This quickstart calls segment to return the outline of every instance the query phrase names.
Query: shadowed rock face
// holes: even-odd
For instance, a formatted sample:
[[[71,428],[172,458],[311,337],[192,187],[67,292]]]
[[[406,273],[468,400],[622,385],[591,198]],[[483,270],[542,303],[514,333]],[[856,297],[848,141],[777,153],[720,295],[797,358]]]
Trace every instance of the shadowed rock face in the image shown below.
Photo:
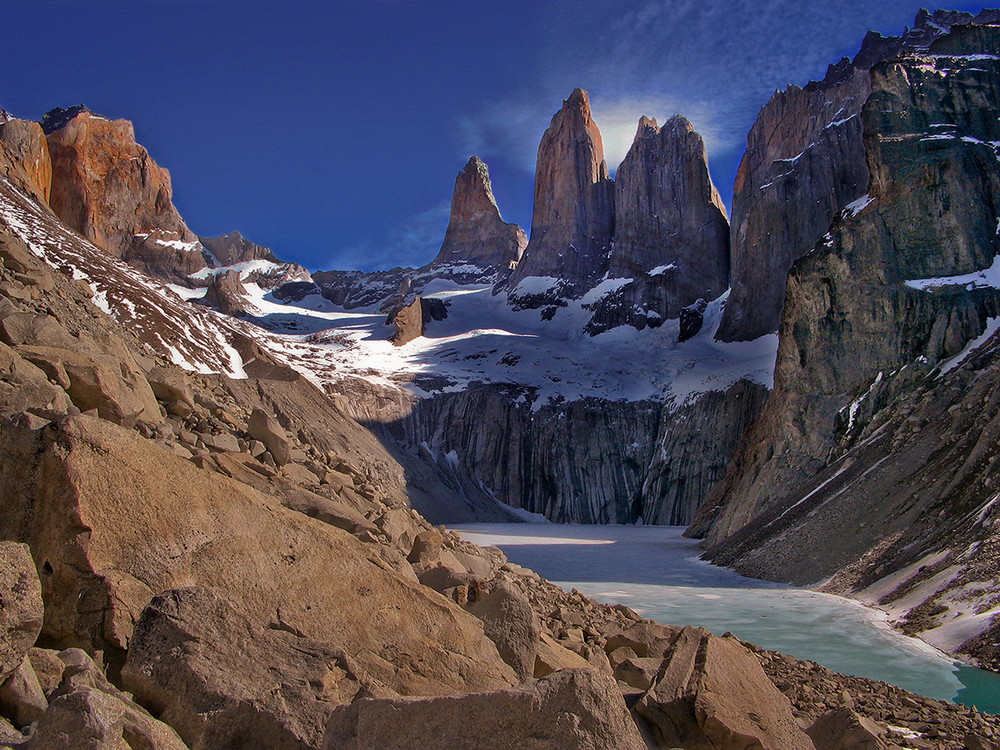
[[[52,110],[42,121],[52,161],[51,208],[61,220],[113,256],[124,260],[149,274],[170,280],[184,282],[189,274],[204,268],[206,264],[196,237],[187,227],[172,203],[169,173],[155,163],[145,148],[136,143],[132,124],[125,120],[112,121],[91,112],[84,107],[75,107],[69,110]]]
[[[614,189],[604,157],[603,145],[599,131],[591,116],[589,97],[585,91],[576,88],[553,118],[540,143],[536,167],[533,215],[530,239],[521,261],[509,285],[513,290],[521,279],[531,276],[549,276],[563,280],[567,292],[580,291],[591,286],[607,269],[607,257],[614,232]]]
[[[972,443],[944,423],[962,416],[963,403],[945,417],[969,385],[929,376],[935,366],[961,353],[1000,313],[1000,290],[972,282],[910,283],[923,279],[969,274],[992,266],[1000,249],[996,228],[1000,207],[1000,165],[992,143],[1000,139],[1000,127],[995,116],[1000,99],[1000,26],[962,25],[933,44],[928,55],[909,55],[877,65],[871,70],[872,92],[862,113],[870,178],[870,201],[842,213],[824,240],[789,273],[773,393],[759,419],[748,431],[725,480],[713,493],[691,531],[708,534],[716,559],[751,575],[810,583],[850,570],[845,590],[859,581],[867,584],[934,550],[969,548],[983,530],[968,522],[994,490],[968,491],[943,478],[963,474],[969,487],[982,480],[992,440]],[[942,416],[937,442],[914,437],[932,416]],[[989,397],[969,405],[988,416]],[[892,454],[906,442],[914,451]],[[818,543],[824,544],[824,555],[814,554]]]
[[[278,259],[274,255],[270,248],[256,244],[244,238],[240,232],[236,231],[217,237],[199,237],[200,241],[205,248],[211,252],[222,266],[226,266],[254,260],[265,260],[277,263]]]
[[[844,60],[831,67],[823,80],[777,92],[762,109],[749,135],[734,187],[731,236],[732,256],[732,291],[717,338],[724,341],[747,341],[777,330],[784,302],[786,276],[795,260],[809,252],[827,230],[838,211],[864,194],[869,179],[860,112],[871,90],[869,67],[900,53],[923,50],[955,24],[966,24],[975,19],[969,14],[943,11],[919,12],[913,28],[902,36],[885,38],[871,31],[853,61]],[[984,11],[975,20],[982,23],[996,21],[996,11]]]
[[[519,261],[527,243],[526,235],[518,225],[503,222],[493,194],[487,165],[474,155],[457,176],[452,199],[449,225],[440,252],[429,267],[469,264],[483,268],[493,268],[498,272],[509,271]]]
[[[683,309],[701,300],[714,300],[727,289],[729,277],[729,225],[722,201],[710,178],[703,140],[684,117],[676,116],[659,128],[655,120],[641,117],[634,143],[617,171],[615,185],[615,237],[608,268],[610,278],[630,278],[632,283],[602,297],[590,307],[595,311],[587,330],[595,334],[622,324],[639,328],[659,326],[663,320],[679,318]]]

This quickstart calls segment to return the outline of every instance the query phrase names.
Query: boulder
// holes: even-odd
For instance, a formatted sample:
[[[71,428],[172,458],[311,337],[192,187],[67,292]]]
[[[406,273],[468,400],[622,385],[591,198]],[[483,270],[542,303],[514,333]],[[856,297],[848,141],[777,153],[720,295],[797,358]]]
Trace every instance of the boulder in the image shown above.
[[[60,654],[66,663],[65,675],[48,708],[38,721],[35,731],[23,750],[126,750],[140,748],[144,750],[186,750],[186,746],[171,727],[157,720],[111,684],[86,653],[78,649],[70,649]]]
[[[191,414],[195,405],[194,399],[188,379],[181,369],[174,367],[155,367],[146,372],[146,379],[155,397],[164,404],[166,410],[170,414],[184,418]]]
[[[212,275],[207,289],[203,299],[205,303],[228,315],[238,316],[246,314],[249,309],[246,302],[246,290],[242,283],[240,272],[234,268]]]
[[[259,409],[253,409],[248,424],[248,432],[252,438],[264,444],[278,466],[284,466],[289,460],[291,445],[284,430],[275,418]]]
[[[142,373],[131,359],[118,361],[113,354],[90,356],[89,352],[46,346],[17,346],[18,355],[48,373],[64,373],[68,383],[66,391],[75,406],[85,412],[95,408],[101,418],[129,427],[138,422],[157,424],[163,421],[157,403]]]
[[[788,700],[767,677],[756,657],[733,637],[718,638],[702,628],[685,627],[678,635],[664,662],[656,681],[639,700],[633,709],[650,723],[658,742],[669,747],[678,745],[730,750],[758,747],[786,750],[815,750],[812,741],[797,725]]]
[[[492,692],[419,699],[396,698],[362,699],[333,711],[326,739],[326,750],[398,750],[436,747],[475,750],[517,749],[526,750],[643,750],[646,746],[611,677],[589,670],[567,670],[516,688]]]
[[[808,734],[813,741],[817,750],[885,750],[888,746],[885,730],[866,717],[861,716],[847,707],[825,713],[816,720],[808,730]]]
[[[8,541],[0,541],[0,682],[4,681],[20,667],[41,631],[43,619],[43,603],[40,582],[29,547],[25,544]],[[7,503],[0,503],[0,507],[8,508]]]
[[[562,645],[548,634],[541,632],[536,648],[532,676],[540,678],[564,669],[593,669],[592,665],[583,657]]]
[[[48,707],[46,697],[32,666],[31,661],[26,657],[21,664],[0,686],[0,713],[7,717],[18,727],[23,727],[38,719]]]
[[[63,662],[59,657],[59,652],[52,649],[33,647],[30,651],[28,656],[34,672],[45,695],[48,695],[60,684],[65,666]]]
[[[327,645],[276,627],[270,629],[254,624],[212,590],[199,588],[169,590],[157,597],[146,607],[135,629],[122,674],[122,685],[176,730],[191,749],[243,746],[250,737],[256,747],[296,750],[306,747],[320,747],[328,716],[336,705],[352,702],[362,686],[348,657]]]
[[[44,572],[42,588],[46,603],[45,636],[52,642],[77,643],[122,657],[145,606],[159,593],[182,585],[212,588],[251,622],[264,628],[274,625],[352,655],[367,678],[402,694],[440,694],[462,690],[491,690],[514,684],[517,678],[483,634],[482,623],[449,601],[396,573],[374,550],[345,531],[282,506],[280,499],[217,473],[202,470],[133,432],[82,414],[36,432],[5,428],[0,437],[0,448],[18,459],[0,463],[0,535],[28,540]]]
[[[521,680],[534,676],[535,659],[540,633],[537,617],[528,600],[518,587],[505,581],[495,580],[488,583],[476,592],[476,597],[467,604],[465,609],[483,621],[485,633],[496,645],[501,657],[512,667]]]
[[[65,413],[71,405],[70,399],[63,388],[51,382],[44,371],[21,357],[17,352],[5,344],[0,343],[0,417],[10,416],[19,412],[30,411],[42,413]]]

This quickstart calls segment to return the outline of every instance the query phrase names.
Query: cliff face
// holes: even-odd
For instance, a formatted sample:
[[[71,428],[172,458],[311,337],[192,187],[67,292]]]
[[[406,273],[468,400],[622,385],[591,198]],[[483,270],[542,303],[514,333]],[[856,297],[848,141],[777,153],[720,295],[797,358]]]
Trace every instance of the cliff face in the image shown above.
[[[614,189],[604,158],[603,145],[599,131],[591,116],[589,97],[583,90],[576,88],[553,118],[539,145],[536,168],[532,225],[529,242],[519,265],[507,287],[515,290],[520,281],[531,276],[556,278],[561,282],[566,293],[571,294],[590,288],[605,270],[614,230]]]
[[[469,506],[419,505],[432,522],[451,523],[476,520],[482,512],[484,493],[509,504],[563,523],[632,523],[687,524],[712,485],[722,474],[744,427],[757,415],[768,391],[762,386],[742,381],[723,392],[711,392],[681,406],[650,401],[610,401],[592,398],[531,409],[517,388],[498,384],[478,386],[425,399],[390,400],[384,391],[374,390],[347,380],[332,387],[351,415],[401,448],[403,454],[418,455],[448,477],[448,481],[467,495]]]
[[[628,278],[632,282],[592,304],[593,316],[586,330],[594,334],[624,324],[640,329],[678,318],[685,307],[715,299],[727,289],[729,276],[729,227],[724,205],[710,177],[703,140],[684,117],[677,115],[658,128],[656,121],[641,117],[632,147],[619,167],[615,179],[615,236],[607,273],[612,278]]]
[[[962,24],[931,45],[930,54],[910,55],[876,65],[871,72],[872,92],[861,114],[870,178],[869,194],[838,216],[827,237],[793,267],[788,282],[773,393],[760,418],[747,433],[724,482],[716,489],[691,531],[707,534],[716,558],[751,574],[809,583],[850,569],[855,582],[869,582],[900,569],[915,556],[984,541],[967,521],[988,494],[958,488],[944,477],[944,467],[975,477],[994,449],[953,430],[969,401],[955,388],[969,377],[942,377],[966,357],[970,343],[982,344],[1000,313],[1000,296],[994,271],[1000,244],[996,230],[1000,207],[1000,171],[995,144],[1000,138],[1000,125],[993,114],[1000,102],[1000,26]],[[945,444],[935,456],[920,427],[934,420]],[[818,536],[834,541],[817,557],[813,549]],[[955,406],[950,418],[941,412]]]
[[[42,121],[52,162],[51,208],[61,220],[113,256],[155,276],[185,284],[188,275],[205,267],[206,263],[196,236],[189,230],[173,205],[169,173],[155,163],[145,148],[136,142],[132,124],[124,120],[112,121],[91,112],[84,107],[75,107],[68,110],[52,110]]]
[[[527,243],[525,232],[515,224],[503,222],[493,194],[487,165],[474,155],[457,176],[452,198],[450,220],[441,249],[427,270],[454,274],[458,267],[469,265],[495,274],[506,273],[517,265]]]
[[[777,330],[785,297],[785,278],[794,261],[810,251],[842,208],[864,194],[868,180],[860,112],[871,90],[868,68],[899,53],[923,50],[955,24],[995,21],[996,11],[985,11],[974,19],[968,13],[937,11],[932,15],[924,11],[918,14],[913,28],[901,37],[885,38],[871,31],[853,61],[843,60],[831,68],[824,80],[779,92],[763,107],[749,135],[734,187],[731,239],[733,264],[731,293],[717,338],[724,341],[746,341]]]
[[[12,119],[0,124],[0,138],[12,158],[17,161],[26,174],[37,191],[38,196],[45,202],[49,202],[52,179],[52,164],[44,132],[38,123],[21,119]]]

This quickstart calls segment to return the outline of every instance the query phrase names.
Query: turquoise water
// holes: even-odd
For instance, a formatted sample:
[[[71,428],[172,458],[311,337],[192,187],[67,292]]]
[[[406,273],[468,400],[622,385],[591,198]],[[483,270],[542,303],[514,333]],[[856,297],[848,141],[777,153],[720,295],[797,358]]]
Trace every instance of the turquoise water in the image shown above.
[[[1000,714],[1000,675],[959,664],[921,641],[899,634],[887,626],[880,614],[848,599],[748,578],[699,561],[696,542],[682,538],[682,527],[576,526],[548,524],[470,524],[453,527],[472,543],[500,546],[511,561],[530,568],[564,588],[574,588],[599,601],[625,604],[645,617],[670,625],[700,625],[719,635],[728,631],[749,642],[816,662],[839,672],[882,680],[926,696],[976,706],[979,710]]]

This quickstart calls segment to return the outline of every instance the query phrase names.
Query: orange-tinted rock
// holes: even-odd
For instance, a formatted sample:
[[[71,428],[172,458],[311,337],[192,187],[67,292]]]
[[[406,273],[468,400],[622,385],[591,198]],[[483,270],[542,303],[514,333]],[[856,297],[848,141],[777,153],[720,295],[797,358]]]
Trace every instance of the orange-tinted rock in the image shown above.
[[[169,172],[155,163],[145,148],[136,142],[132,124],[125,120],[112,121],[91,112],[84,107],[75,107],[68,110],[57,109],[47,113],[42,123],[52,160],[52,182],[50,205],[60,219],[113,256],[123,259],[142,270],[165,279],[183,281],[191,273],[204,267],[205,263],[197,237],[189,230],[173,205]]]
[[[604,272],[614,230],[614,186],[606,165],[600,131],[591,116],[589,97],[585,91],[576,88],[553,118],[540,143],[536,167],[533,218],[529,243],[510,283],[512,290],[521,279],[531,276],[552,277],[563,280],[569,293],[589,288]]]
[[[0,124],[0,138],[11,158],[18,162],[28,176],[41,197],[47,202],[50,197],[52,174],[52,164],[44,132],[39,124],[33,121],[18,119],[13,119]]]
[[[487,165],[474,155],[457,176],[452,198],[450,221],[441,249],[431,266],[458,266],[468,264],[503,272],[512,269],[520,259],[527,242],[525,232],[515,224],[503,222],[493,194]]]

